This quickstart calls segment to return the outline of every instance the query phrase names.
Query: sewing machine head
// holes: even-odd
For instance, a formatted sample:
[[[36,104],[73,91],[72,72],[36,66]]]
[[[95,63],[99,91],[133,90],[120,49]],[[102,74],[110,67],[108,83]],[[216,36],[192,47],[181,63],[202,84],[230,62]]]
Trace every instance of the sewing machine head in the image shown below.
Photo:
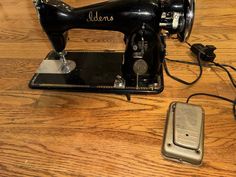
[[[82,89],[96,91],[102,91],[136,93],[145,92],[160,93],[163,89],[162,63],[165,56],[165,34],[177,34],[178,39],[182,42],[187,40],[190,35],[194,18],[194,0],[128,0],[124,1],[120,0],[108,1],[79,8],[75,8],[59,0],[33,0],[36,7],[41,25],[46,33],[54,49],[42,64],[30,84],[31,88],[41,88],[45,87],[60,88],[61,84],[66,84],[62,88],[72,88],[80,90]],[[113,53],[109,52],[65,52],[68,30],[75,28],[118,31],[124,34],[124,39],[126,46],[125,51]],[[97,68],[84,68],[80,65],[83,64],[85,59],[91,64],[103,66],[101,70],[94,73]],[[41,78],[46,75],[53,78],[60,75],[63,78],[55,80],[64,80],[56,83],[46,83],[46,79]],[[93,80],[95,74],[100,74],[99,79]],[[87,69],[87,76],[90,72],[90,77],[85,77],[84,69]],[[117,59],[117,63],[112,63],[109,58]],[[107,69],[112,64],[117,66],[111,70]],[[53,69],[55,65],[61,69]]]

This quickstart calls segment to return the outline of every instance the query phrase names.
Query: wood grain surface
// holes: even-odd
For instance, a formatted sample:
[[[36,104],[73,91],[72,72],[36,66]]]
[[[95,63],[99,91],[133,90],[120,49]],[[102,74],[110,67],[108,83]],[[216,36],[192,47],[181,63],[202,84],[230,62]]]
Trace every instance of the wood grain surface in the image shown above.
[[[190,94],[197,92],[211,93],[235,99],[236,93],[224,71],[214,68],[204,68],[204,75],[198,83],[192,86],[185,86],[172,80],[165,75],[165,91],[158,95],[132,95],[132,102],[128,102],[124,96],[112,94],[73,93],[67,92],[34,90],[28,89],[28,83],[42,60],[51,48],[50,44],[45,35],[42,31],[36,16],[35,10],[30,0],[0,0],[0,7],[0,155],[0,176],[100,176],[193,176],[236,176],[236,122],[233,118],[232,105],[220,100],[204,97],[195,97],[192,102],[203,106],[206,112],[205,127],[205,151],[203,165],[198,167],[171,162],[164,159],[161,154],[161,147],[167,110],[170,103],[174,101],[185,101]],[[229,64],[236,66],[236,1],[228,0],[197,0],[195,24],[189,43],[202,42],[206,44],[213,44],[217,46],[217,62]],[[67,49],[93,50],[124,50],[123,35],[117,32],[78,29],[70,31],[70,39]],[[168,57],[185,60],[194,60],[186,45],[170,38],[167,42],[168,48]],[[170,70],[175,74],[185,79],[190,80],[197,76],[198,67],[169,63]],[[65,0],[73,6],[81,6],[99,2],[95,0]]]

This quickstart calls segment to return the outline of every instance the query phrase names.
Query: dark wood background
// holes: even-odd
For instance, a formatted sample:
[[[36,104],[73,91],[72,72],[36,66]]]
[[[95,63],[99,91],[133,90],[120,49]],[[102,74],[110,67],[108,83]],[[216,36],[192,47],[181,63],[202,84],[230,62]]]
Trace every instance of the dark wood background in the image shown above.
[[[176,176],[236,176],[236,122],[233,118],[231,105],[223,101],[205,97],[196,97],[192,102],[203,106],[206,112],[205,127],[205,152],[203,165],[199,167],[190,166],[164,160],[161,154],[161,148],[166,114],[169,104],[173,101],[185,101],[190,94],[197,92],[211,93],[234,99],[236,95],[236,91],[231,85],[227,76],[221,69],[211,68],[204,68],[204,76],[197,84],[188,87],[180,84],[165,76],[165,91],[159,95],[134,95],[131,102],[127,102],[124,96],[112,94],[75,93],[52,91],[30,90],[27,85],[42,60],[51,48],[50,44],[42,30],[38,22],[34,8],[31,0],[1,0],[0,5],[0,150],[0,176]],[[228,0],[197,0],[196,19],[190,43],[201,42],[205,44],[213,44],[217,46],[217,62],[236,65],[235,57],[236,53],[236,1]],[[95,50],[124,50],[123,35],[117,32],[78,30],[71,30],[68,49]],[[170,38],[167,42],[168,46],[168,57],[185,60],[194,60],[185,44],[182,44]],[[190,80],[197,76],[198,71],[197,67],[178,64],[168,63],[171,71],[182,78]],[[72,6],[81,6],[99,2],[95,0],[67,0]]]

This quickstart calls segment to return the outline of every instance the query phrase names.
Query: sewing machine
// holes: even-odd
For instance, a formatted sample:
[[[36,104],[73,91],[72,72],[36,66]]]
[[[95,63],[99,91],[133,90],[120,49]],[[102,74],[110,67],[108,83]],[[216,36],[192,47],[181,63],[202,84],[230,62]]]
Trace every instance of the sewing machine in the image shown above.
[[[33,0],[42,27],[52,45],[53,49],[42,62],[29,84],[30,88],[53,89],[62,89],[80,91],[105,92],[126,93],[124,94],[135,93],[160,93],[164,88],[162,64],[166,53],[165,37],[168,35],[177,34],[178,39],[182,42],[186,41],[190,35],[194,18],[194,0],[116,0],[99,3],[79,8],[75,8],[59,0]],[[104,51],[75,51],[65,50],[67,42],[69,30],[76,28],[117,31],[124,34],[124,41],[126,46],[124,52]]]

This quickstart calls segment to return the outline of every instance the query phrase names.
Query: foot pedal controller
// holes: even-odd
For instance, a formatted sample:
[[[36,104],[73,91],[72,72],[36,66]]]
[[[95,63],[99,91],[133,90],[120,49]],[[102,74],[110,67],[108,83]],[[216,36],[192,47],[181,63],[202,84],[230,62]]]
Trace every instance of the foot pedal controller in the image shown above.
[[[201,165],[203,157],[204,141],[204,110],[199,106],[186,103],[175,102],[170,105],[166,122],[166,126],[164,136],[162,149],[162,153],[165,158],[176,161],[189,163],[195,165]]]

